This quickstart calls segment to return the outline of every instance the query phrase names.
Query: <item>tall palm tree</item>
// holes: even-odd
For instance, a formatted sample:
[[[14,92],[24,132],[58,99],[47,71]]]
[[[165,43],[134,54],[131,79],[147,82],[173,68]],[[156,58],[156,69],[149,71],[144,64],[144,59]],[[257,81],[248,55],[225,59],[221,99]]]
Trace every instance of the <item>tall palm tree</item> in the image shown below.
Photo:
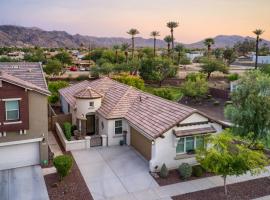
[[[118,63],[118,51],[120,48],[120,46],[116,44],[116,45],[113,46],[113,48],[115,51],[115,62]]]
[[[171,40],[172,46],[172,54],[173,56],[174,48],[174,36],[173,32],[174,34],[174,29],[178,27],[179,25],[179,23],[177,22],[171,21],[167,23],[167,27],[170,29],[172,41]]]
[[[260,36],[265,32],[261,29],[257,29],[252,32],[256,35],[256,56],[255,65],[255,69],[257,69],[258,65],[258,58],[259,48]]]
[[[134,43],[135,39],[135,35],[139,34],[139,31],[137,29],[133,28],[132,28],[127,32],[130,36],[131,34],[132,44],[132,60],[134,57],[135,43],[134,45],[135,41]]]
[[[185,50],[184,45],[180,44],[178,44],[175,46],[175,50],[178,54],[178,59],[177,60],[178,66],[180,64],[181,54],[184,50],[184,48]]]
[[[207,48],[208,54],[208,58],[210,56],[211,48],[214,43],[215,45],[215,42],[213,38],[207,38],[204,40],[204,44]]]
[[[169,35],[168,35],[164,37],[164,40],[167,44],[168,58],[170,55],[170,46],[172,42],[172,37]]]
[[[128,49],[130,46],[131,45],[127,43],[123,43],[121,46],[122,51],[126,52],[125,53],[126,61],[127,64],[128,62]]]
[[[160,36],[160,33],[157,31],[152,31],[150,35],[153,37],[154,41],[154,58],[156,55],[156,37]]]

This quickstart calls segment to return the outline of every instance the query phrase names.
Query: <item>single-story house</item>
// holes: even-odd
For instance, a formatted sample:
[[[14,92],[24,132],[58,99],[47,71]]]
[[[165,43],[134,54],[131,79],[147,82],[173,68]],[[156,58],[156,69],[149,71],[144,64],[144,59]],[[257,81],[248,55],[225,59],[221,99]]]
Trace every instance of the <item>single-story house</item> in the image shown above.
[[[66,88],[60,89],[60,96],[63,113],[72,113],[72,123],[76,125],[81,132],[87,135],[100,135],[107,137],[105,146],[118,145],[122,142],[133,147],[138,152],[149,162],[150,171],[155,171],[160,169],[164,162],[170,169],[177,168],[181,163],[186,162],[192,164],[196,163],[194,151],[197,147],[204,145],[204,136],[207,134],[215,134],[221,132],[227,125],[220,122],[193,108],[155,96],[132,87],[115,81],[106,77],[91,81],[84,81]]]

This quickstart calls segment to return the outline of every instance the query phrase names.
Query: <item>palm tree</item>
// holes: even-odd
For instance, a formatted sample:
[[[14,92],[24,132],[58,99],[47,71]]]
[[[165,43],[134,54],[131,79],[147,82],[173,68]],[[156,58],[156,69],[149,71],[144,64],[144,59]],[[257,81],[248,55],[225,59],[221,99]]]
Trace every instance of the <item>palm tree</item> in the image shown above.
[[[171,21],[167,23],[167,27],[170,28],[171,35],[172,41],[171,40],[172,46],[172,54],[174,51],[174,34],[173,34],[175,27],[176,29],[179,25],[179,23],[177,22]]]
[[[150,35],[153,37],[154,41],[154,58],[156,55],[156,37],[160,36],[160,33],[157,31],[152,31]]]
[[[118,63],[118,51],[120,48],[120,46],[116,44],[116,45],[113,46],[113,48],[115,51],[115,62]]]
[[[167,43],[168,57],[170,56],[170,46],[172,42],[172,37],[169,35],[168,35],[164,37],[164,41]]]
[[[206,38],[204,42],[204,44],[207,48],[208,52],[208,58],[210,56],[211,48],[212,45],[216,43],[215,42],[213,38]]]
[[[258,56],[259,48],[260,36],[265,32],[261,29],[257,29],[252,32],[256,35],[256,56],[255,65],[255,69],[257,69],[258,65]]]
[[[134,57],[134,50],[135,46],[134,42],[135,38],[135,35],[139,34],[139,31],[137,29],[133,28],[131,29],[127,32],[130,36],[131,34],[132,44],[132,60]]]
[[[177,62],[179,66],[180,63],[181,53],[183,52],[185,48],[184,49],[184,45],[180,44],[177,44],[175,47],[175,51],[178,52],[178,57]]]
[[[126,61],[127,64],[128,62],[128,49],[130,46],[131,45],[127,43],[123,43],[121,46],[122,51],[126,52],[125,53]]]

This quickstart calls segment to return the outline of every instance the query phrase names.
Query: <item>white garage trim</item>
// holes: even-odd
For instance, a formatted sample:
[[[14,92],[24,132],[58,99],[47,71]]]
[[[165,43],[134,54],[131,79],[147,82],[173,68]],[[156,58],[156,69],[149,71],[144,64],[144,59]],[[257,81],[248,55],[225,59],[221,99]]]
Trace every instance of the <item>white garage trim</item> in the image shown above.
[[[24,140],[16,141],[8,142],[0,143],[0,147],[3,146],[7,146],[20,144],[29,143],[38,142],[42,141],[43,138],[36,138],[34,139]]]

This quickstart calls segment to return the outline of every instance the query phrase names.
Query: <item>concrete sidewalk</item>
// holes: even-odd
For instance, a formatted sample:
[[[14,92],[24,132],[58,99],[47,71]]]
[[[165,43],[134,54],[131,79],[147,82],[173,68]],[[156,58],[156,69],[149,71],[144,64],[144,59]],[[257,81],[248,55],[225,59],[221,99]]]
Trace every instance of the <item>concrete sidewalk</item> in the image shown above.
[[[212,188],[216,187],[223,186],[223,179],[219,176],[214,176],[212,177],[202,178],[200,179],[169,185],[155,188],[130,194],[126,196],[120,196],[109,199],[111,200],[113,199],[126,200],[167,200],[171,199],[172,196],[175,196],[184,194],[198,191]],[[242,176],[237,177],[235,176],[229,176],[227,179],[227,184],[232,184],[247,181],[256,179],[270,176],[270,175],[269,171],[268,171],[256,176],[252,176],[248,173]],[[259,200],[264,200],[269,199],[270,196],[266,196]],[[267,167],[267,170],[270,170],[270,167]]]

